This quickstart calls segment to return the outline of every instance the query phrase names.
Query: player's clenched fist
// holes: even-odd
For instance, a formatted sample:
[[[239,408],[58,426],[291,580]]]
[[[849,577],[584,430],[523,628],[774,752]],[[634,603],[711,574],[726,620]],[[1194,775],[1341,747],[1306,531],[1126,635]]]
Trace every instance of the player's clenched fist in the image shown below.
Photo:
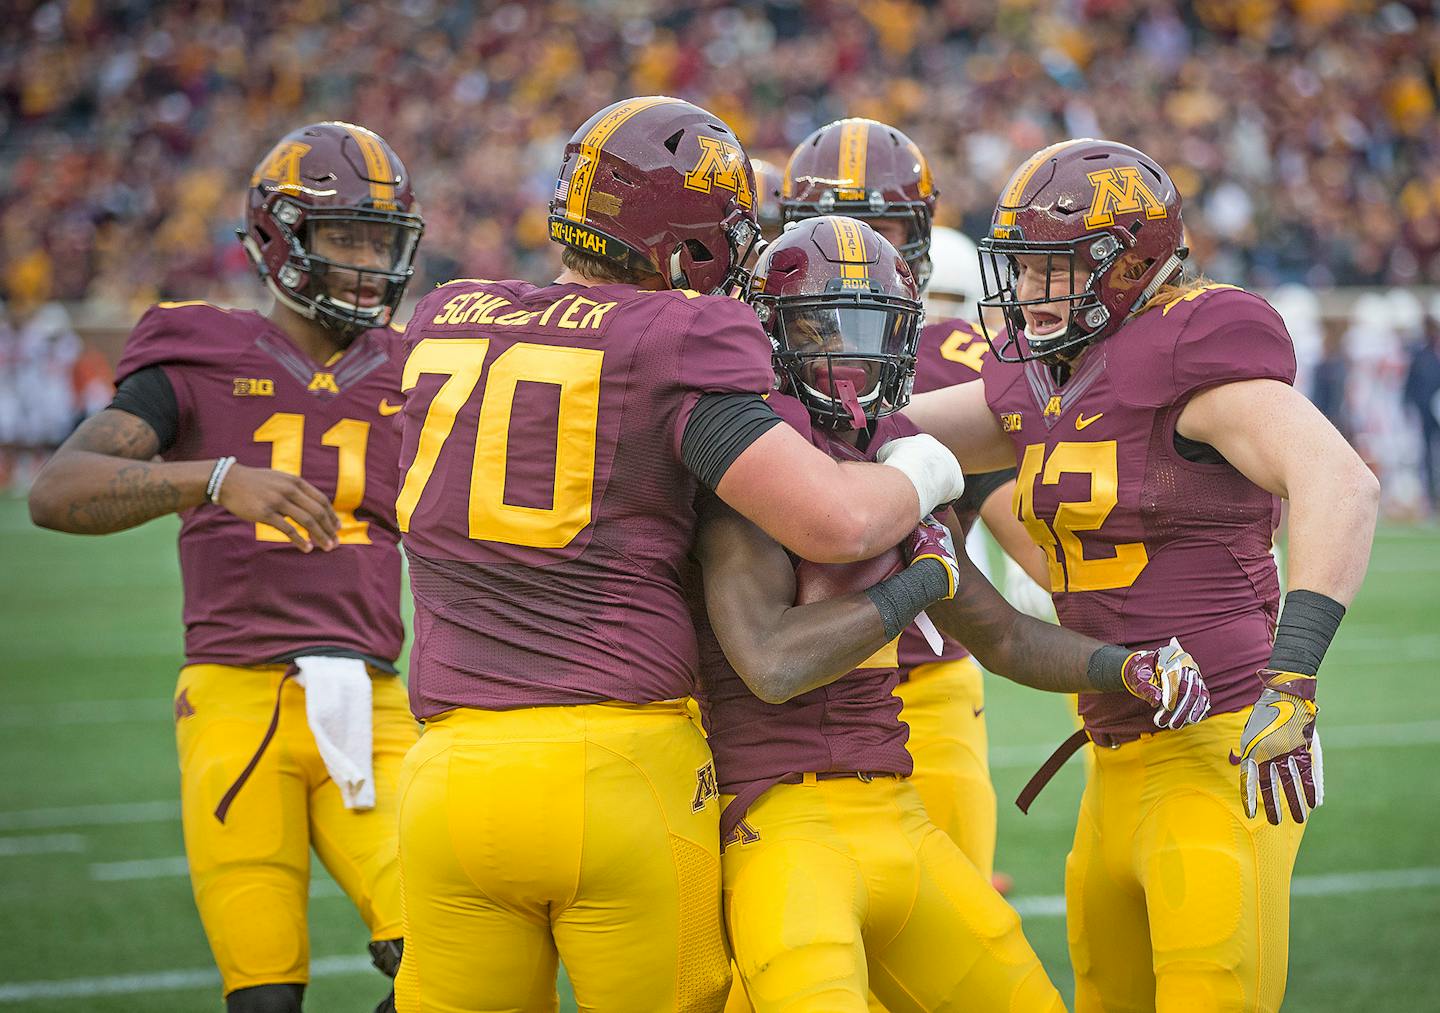
[[[876,455],[877,462],[901,470],[916,488],[920,501],[920,513],[922,517],[931,513],[941,504],[958,499],[964,491],[964,478],[959,464],[952,452],[931,436],[924,433],[892,440],[883,446]]]
[[[959,572],[954,542],[950,529],[932,515],[926,515],[905,544],[905,556],[908,563],[913,564],[923,559],[933,559],[944,567],[948,590],[943,598],[953,599],[958,588]]]
[[[1230,754],[1231,763],[1240,766],[1240,788],[1247,815],[1254,819],[1261,801],[1269,824],[1278,825],[1282,818],[1278,797],[1283,793],[1289,813],[1296,823],[1304,823],[1311,811],[1323,802],[1323,766],[1315,725],[1319,707],[1315,702],[1316,678],[1310,675],[1264,669],[1258,673],[1265,686],[1242,731],[1239,755]]]
[[[298,476],[272,469],[247,467],[236,463],[229,469],[216,496],[216,502],[229,512],[243,519],[270,525],[278,529],[303,551],[310,552],[314,544],[328,551],[338,545],[339,520],[330,502],[308,482]],[[309,534],[309,538],[295,527],[296,522]]]
[[[1122,673],[1125,688],[1133,695],[1155,708],[1154,722],[1157,727],[1176,729],[1199,721],[1207,715],[1211,706],[1209,691],[1193,658],[1173,637],[1169,644],[1157,651],[1136,652],[1126,660]]]

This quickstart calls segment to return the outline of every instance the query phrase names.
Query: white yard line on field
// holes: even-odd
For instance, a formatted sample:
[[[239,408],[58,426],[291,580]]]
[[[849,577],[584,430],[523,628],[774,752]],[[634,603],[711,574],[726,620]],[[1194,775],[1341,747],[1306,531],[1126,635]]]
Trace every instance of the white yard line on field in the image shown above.
[[[1399,747],[1440,743],[1440,720],[1358,725],[1320,726],[1323,745],[1327,749],[1374,748]],[[1034,745],[992,746],[989,751],[991,769],[1004,769],[1024,767],[1037,768],[1059,744],[1059,739],[1052,745]]]
[[[1417,868],[1296,876],[1292,881],[1292,897],[1302,897],[1374,893],[1391,890],[1402,890],[1440,886],[1440,867],[1417,867]],[[1063,895],[1016,897],[1010,904],[1023,918],[1063,917],[1065,913],[1065,899]]]
[[[68,806],[0,812],[0,831],[62,828],[175,821],[179,821],[180,807],[177,799],[155,801]]]
[[[99,882],[125,882],[166,878],[188,877],[188,864],[184,855],[153,859],[91,863],[89,867],[90,879]],[[312,879],[308,894],[313,898],[324,898],[345,896],[343,892],[335,882],[327,878]]]
[[[85,850],[87,841],[83,836],[74,834],[56,834],[52,835],[39,835],[0,837],[0,857],[70,853],[80,853]]]
[[[42,999],[93,998],[98,997],[219,987],[219,975],[212,967],[187,970],[175,970],[129,975],[49,980],[0,984],[0,1004],[29,1002]],[[309,974],[314,978],[367,973],[376,974],[370,960],[364,957],[347,955],[313,959]]]
[[[163,971],[133,975],[46,980],[0,984],[0,1005],[45,999],[92,998],[105,996],[199,989],[218,985],[218,976],[212,968]],[[1292,893],[1295,897],[1365,893],[1440,886],[1440,867],[1416,868],[1305,876],[1297,876],[1292,883]],[[373,972],[369,961],[360,956],[338,956],[313,960],[311,966],[311,978]],[[1011,905],[1024,917],[1039,918],[1064,916],[1064,897],[1059,895],[1016,898]]]

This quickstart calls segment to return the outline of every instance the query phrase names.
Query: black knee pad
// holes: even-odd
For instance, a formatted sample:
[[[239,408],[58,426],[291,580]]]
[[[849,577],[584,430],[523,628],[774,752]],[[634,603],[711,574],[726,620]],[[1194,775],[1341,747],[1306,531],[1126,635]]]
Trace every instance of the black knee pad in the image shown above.
[[[368,947],[374,966],[388,977],[394,978],[398,972],[401,963],[403,951],[403,939],[396,938],[371,942]]]
[[[390,994],[376,1007],[374,1013],[397,1013],[393,989]]]
[[[305,986],[300,984],[269,984],[234,990],[226,996],[226,1013],[301,1013],[303,995]]]

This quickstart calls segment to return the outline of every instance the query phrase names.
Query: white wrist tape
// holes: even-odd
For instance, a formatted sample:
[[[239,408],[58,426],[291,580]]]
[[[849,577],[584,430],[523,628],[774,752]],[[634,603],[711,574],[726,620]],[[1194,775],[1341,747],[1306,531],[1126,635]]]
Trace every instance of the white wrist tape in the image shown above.
[[[928,433],[892,440],[880,449],[876,458],[879,463],[895,468],[905,474],[915,488],[920,499],[920,513],[922,517],[934,511],[937,506],[958,499],[964,490],[964,478],[958,462],[952,453]]]

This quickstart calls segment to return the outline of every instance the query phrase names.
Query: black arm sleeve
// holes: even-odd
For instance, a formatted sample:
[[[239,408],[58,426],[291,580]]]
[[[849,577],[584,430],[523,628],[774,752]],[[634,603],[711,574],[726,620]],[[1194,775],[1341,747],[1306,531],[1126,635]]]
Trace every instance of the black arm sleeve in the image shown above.
[[[109,408],[121,410],[138,417],[155,431],[159,442],[158,450],[161,454],[173,445],[179,427],[179,413],[177,400],[171,383],[160,366],[150,366],[127,376],[120,384]]]
[[[706,487],[714,489],[730,466],[752,443],[781,420],[760,395],[749,393],[706,393],[700,397],[689,416],[681,440],[681,457],[686,468]]]
[[[1018,471],[1013,468],[965,476],[965,487],[960,499],[955,502],[954,506],[958,514],[968,512],[978,514],[986,500],[999,488],[1017,477]]]

